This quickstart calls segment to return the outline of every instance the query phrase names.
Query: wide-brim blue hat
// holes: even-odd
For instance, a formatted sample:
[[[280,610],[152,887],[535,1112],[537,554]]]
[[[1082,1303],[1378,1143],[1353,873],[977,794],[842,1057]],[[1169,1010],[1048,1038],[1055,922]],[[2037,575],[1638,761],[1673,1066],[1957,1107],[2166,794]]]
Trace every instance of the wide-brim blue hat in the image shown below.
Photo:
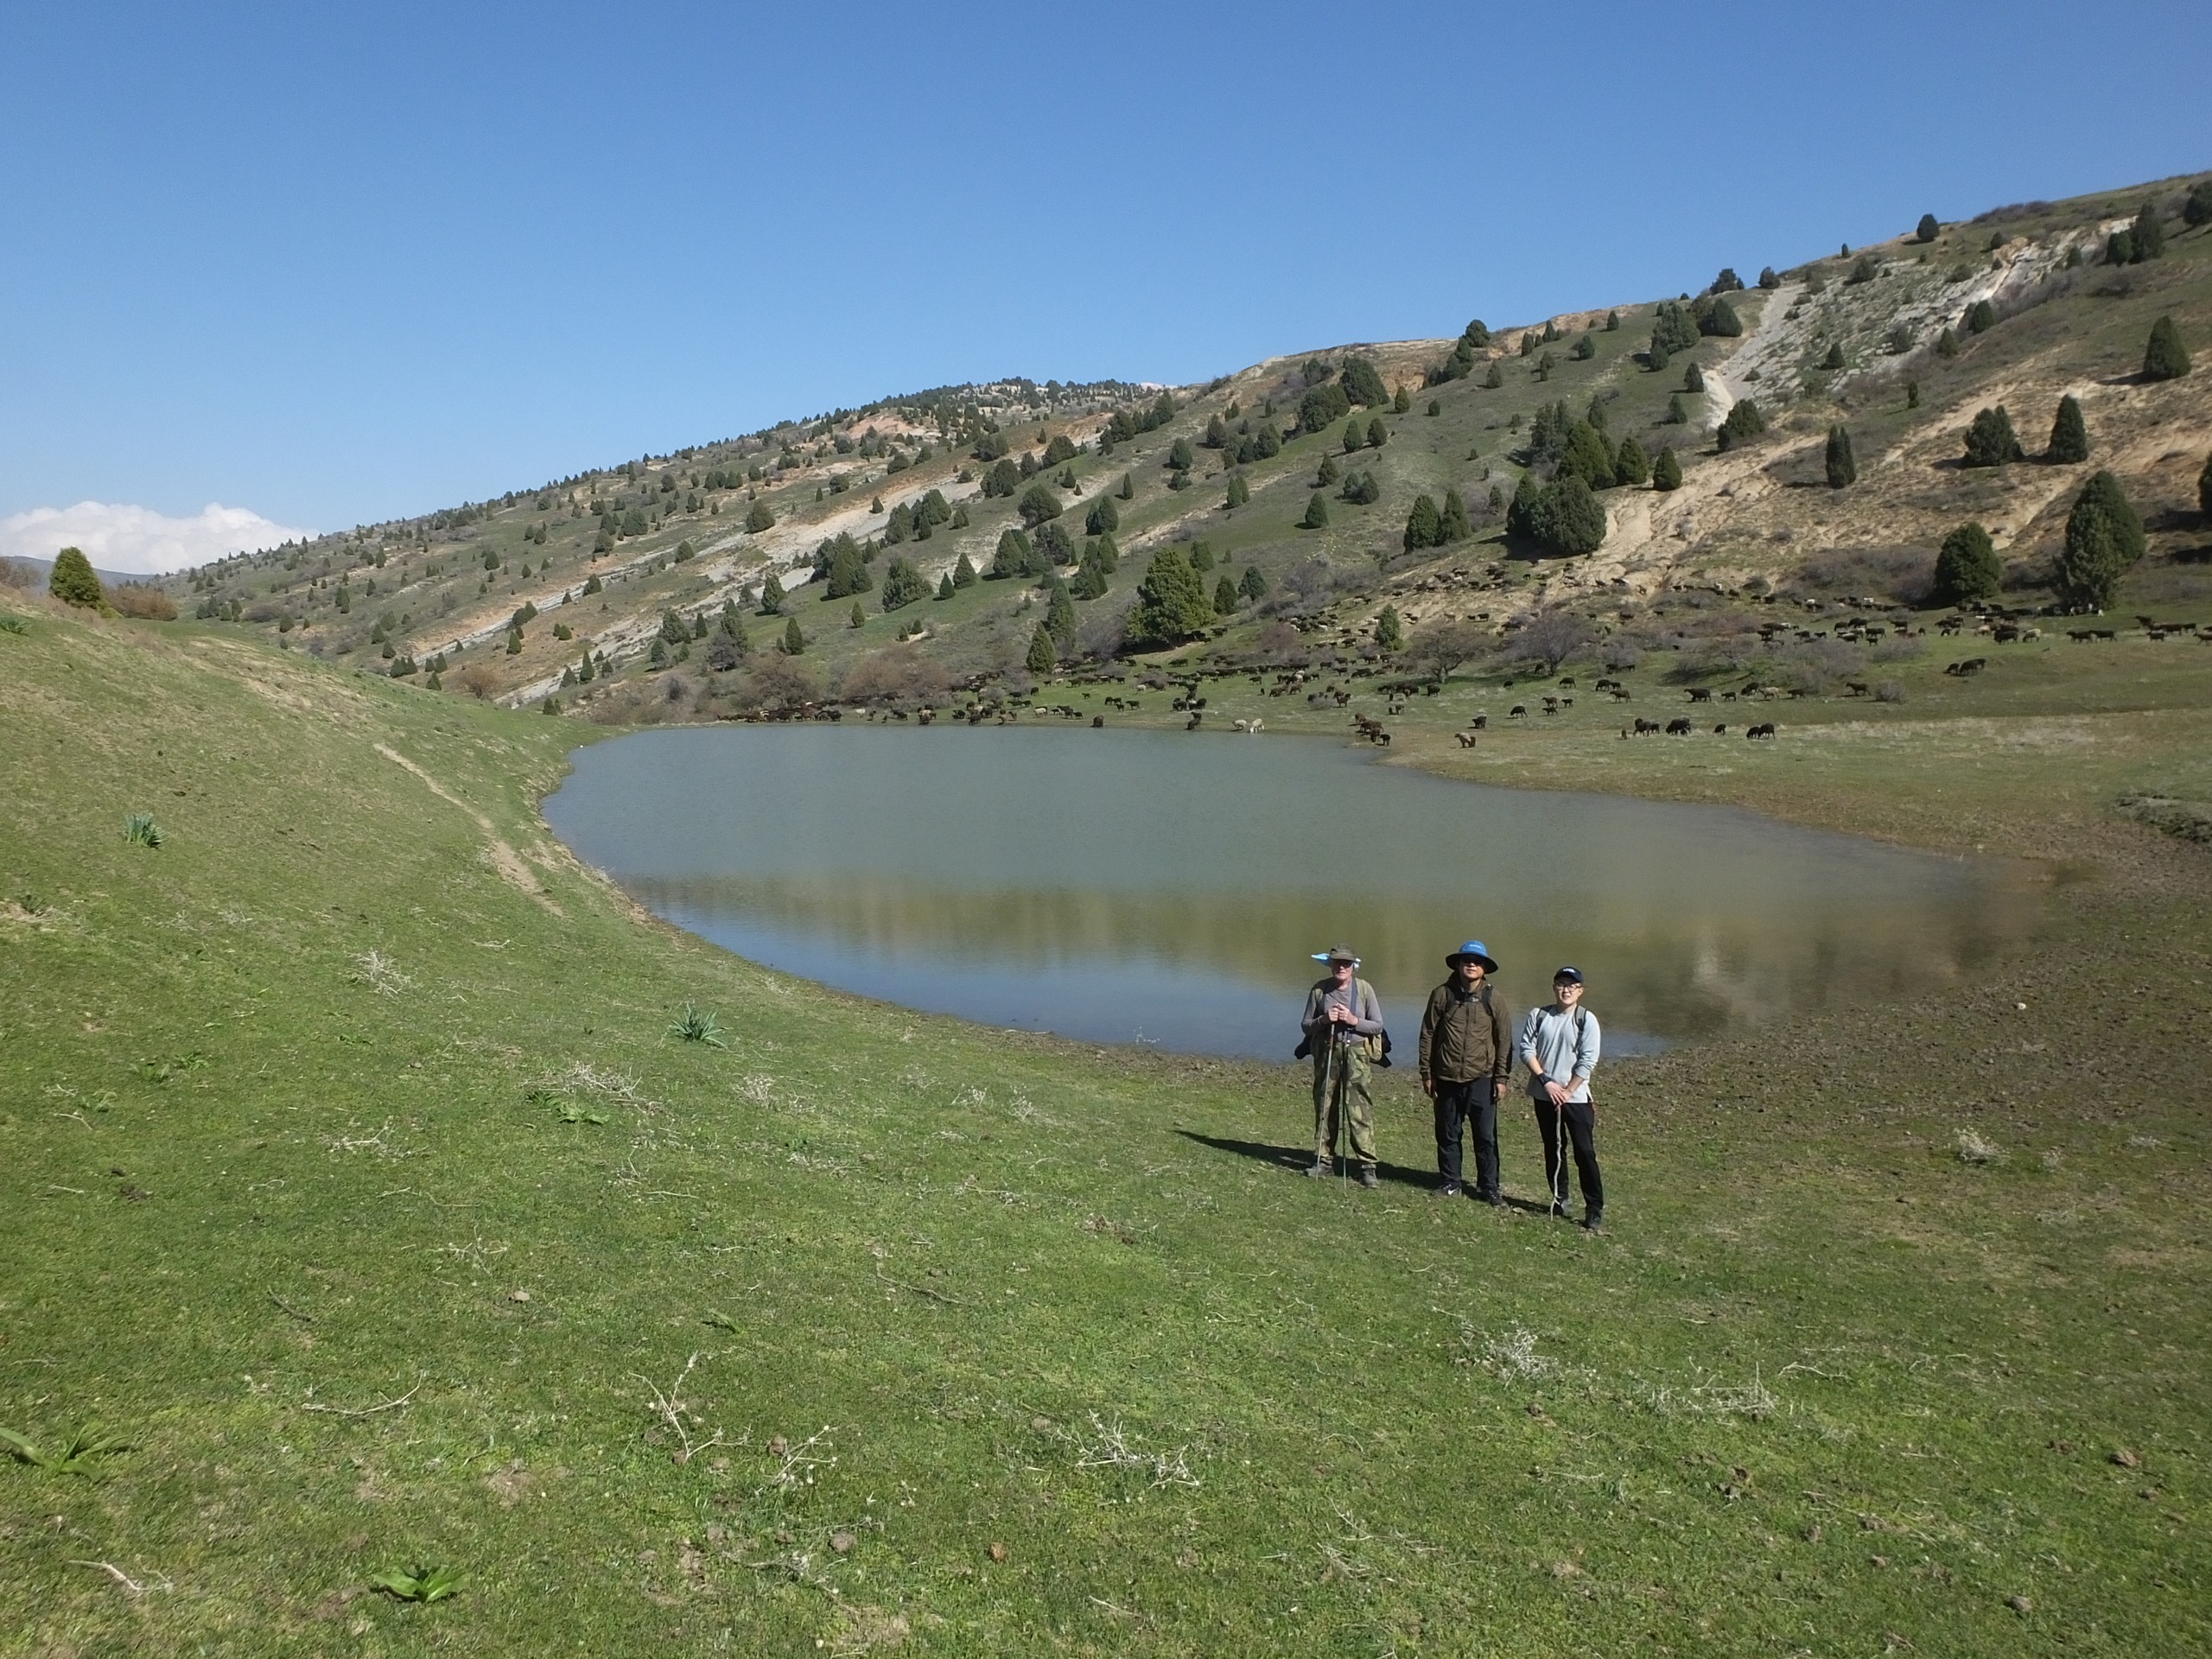
[[[1357,964],[1359,959],[1356,953],[1348,947],[1341,944],[1331,948],[1324,952],[1313,953],[1313,960],[1325,963],[1338,962],[1346,962]]]
[[[1487,974],[1499,971],[1497,963],[1488,953],[1485,946],[1481,940],[1469,940],[1446,958],[1447,968],[1456,970],[1463,961],[1471,959],[1480,963]]]

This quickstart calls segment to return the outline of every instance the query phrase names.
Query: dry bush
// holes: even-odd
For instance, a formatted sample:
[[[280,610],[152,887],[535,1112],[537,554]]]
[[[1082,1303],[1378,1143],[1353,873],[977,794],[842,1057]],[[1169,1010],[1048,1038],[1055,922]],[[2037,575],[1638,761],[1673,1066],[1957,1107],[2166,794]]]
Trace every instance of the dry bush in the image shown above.
[[[39,585],[37,575],[31,566],[0,557],[0,588],[30,589]]]
[[[897,645],[871,652],[847,670],[838,688],[839,697],[852,702],[879,702],[904,706],[931,704],[945,696],[951,681],[943,668],[912,645]]]
[[[172,598],[162,589],[141,583],[124,583],[109,590],[109,599],[114,608],[125,617],[161,621],[175,620],[178,614],[177,607]]]
[[[1802,567],[1795,585],[1815,593],[1829,595],[1885,597],[1909,605],[1923,601],[1932,588],[1935,555],[1928,550],[1891,546],[1839,548],[1814,556]]]
[[[1535,666],[1547,675],[1555,672],[1561,663],[1589,645],[1596,631],[1586,619],[1565,610],[1548,609],[1536,613],[1525,625],[1510,635],[1497,652],[1497,661],[1520,666]]]
[[[1777,652],[1772,677],[1784,687],[1810,694],[1827,691],[1839,681],[1864,675],[1868,659],[1865,649],[1845,641],[1818,639],[1790,643]]]
[[[732,696],[739,707],[748,711],[794,709],[823,700],[823,690],[818,671],[805,658],[772,652],[765,654],[747,668]]]
[[[479,661],[466,665],[454,678],[459,688],[479,700],[487,699],[498,688],[500,680],[498,672],[488,663]]]

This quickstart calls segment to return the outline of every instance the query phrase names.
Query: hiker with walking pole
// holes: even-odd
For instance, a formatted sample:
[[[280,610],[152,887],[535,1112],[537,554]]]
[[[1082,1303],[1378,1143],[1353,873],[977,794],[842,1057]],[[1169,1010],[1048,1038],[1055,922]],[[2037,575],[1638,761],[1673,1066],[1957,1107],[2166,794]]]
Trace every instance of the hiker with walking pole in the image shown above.
[[[1449,976],[1429,997],[1421,1029],[1419,1068],[1421,1087],[1433,1102],[1440,1177],[1436,1197],[1454,1198],[1462,1193],[1462,1125],[1472,1132],[1477,1165],[1476,1198],[1493,1205],[1502,1205],[1497,1116],[1510,1081],[1515,1052],[1510,1014],[1488,980],[1498,967],[1480,940],[1469,940],[1446,958]]]
[[[1315,1160],[1307,1174],[1322,1179],[1334,1173],[1339,1136],[1348,1135],[1351,1160],[1357,1162],[1362,1185],[1370,1188],[1379,1185],[1369,1081],[1372,1064],[1384,1058],[1382,1011],[1372,988],[1357,976],[1357,957],[1348,947],[1339,946],[1315,956],[1330,971],[1310,988],[1301,1022],[1304,1037],[1298,1053],[1313,1058],[1315,1120]]]
[[[1567,1216],[1567,1147],[1571,1141],[1575,1173],[1586,1206],[1583,1225],[1592,1232],[1603,1230],[1604,1192],[1594,1144],[1594,1108],[1588,1086],[1600,1052],[1599,1021],[1581,1005],[1585,978],[1578,969],[1564,965],[1554,975],[1554,1003],[1531,1009],[1522,1025],[1516,1046],[1530,1073],[1530,1092],[1541,1138],[1552,1216]]]

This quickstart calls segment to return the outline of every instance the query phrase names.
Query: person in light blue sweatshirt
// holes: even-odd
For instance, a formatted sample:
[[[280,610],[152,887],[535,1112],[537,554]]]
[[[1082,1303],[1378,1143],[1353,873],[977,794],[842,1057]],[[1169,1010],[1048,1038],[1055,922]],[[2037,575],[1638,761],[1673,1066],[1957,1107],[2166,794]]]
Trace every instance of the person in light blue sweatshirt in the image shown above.
[[[1532,1008],[1522,1021],[1516,1046],[1530,1075],[1529,1089],[1541,1138],[1552,1215],[1567,1216],[1565,1143],[1571,1141],[1575,1172],[1586,1204],[1584,1226],[1593,1232],[1603,1229],[1604,1190],[1594,1145],[1594,1109],[1588,1085],[1601,1052],[1599,1020],[1583,1007],[1584,977],[1577,968],[1563,965],[1554,976],[1554,1002]]]

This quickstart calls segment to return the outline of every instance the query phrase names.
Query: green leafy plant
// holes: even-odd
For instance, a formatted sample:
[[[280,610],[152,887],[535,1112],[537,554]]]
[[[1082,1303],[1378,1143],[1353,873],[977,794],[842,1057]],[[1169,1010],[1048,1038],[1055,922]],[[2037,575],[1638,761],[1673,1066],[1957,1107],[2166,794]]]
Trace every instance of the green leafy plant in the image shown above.
[[[687,1001],[678,1019],[669,1029],[669,1033],[684,1041],[705,1043],[719,1048],[728,1046],[719,1034],[717,1018],[713,1013],[701,1009]]]
[[[0,632],[20,636],[27,633],[29,630],[22,618],[11,614],[0,614]]]
[[[165,836],[150,813],[139,812],[128,815],[124,828],[124,838],[130,844],[157,849],[162,845]]]
[[[371,1576],[370,1584],[402,1601],[430,1604],[452,1597],[465,1580],[461,1574],[449,1567],[417,1565],[410,1568],[392,1570]]]
[[[118,1436],[103,1433],[94,1427],[80,1428],[57,1448],[44,1449],[20,1433],[0,1427],[0,1446],[19,1461],[55,1473],[71,1474],[98,1480],[105,1476],[97,1461],[121,1451],[130,1449],[129,1442]]]

